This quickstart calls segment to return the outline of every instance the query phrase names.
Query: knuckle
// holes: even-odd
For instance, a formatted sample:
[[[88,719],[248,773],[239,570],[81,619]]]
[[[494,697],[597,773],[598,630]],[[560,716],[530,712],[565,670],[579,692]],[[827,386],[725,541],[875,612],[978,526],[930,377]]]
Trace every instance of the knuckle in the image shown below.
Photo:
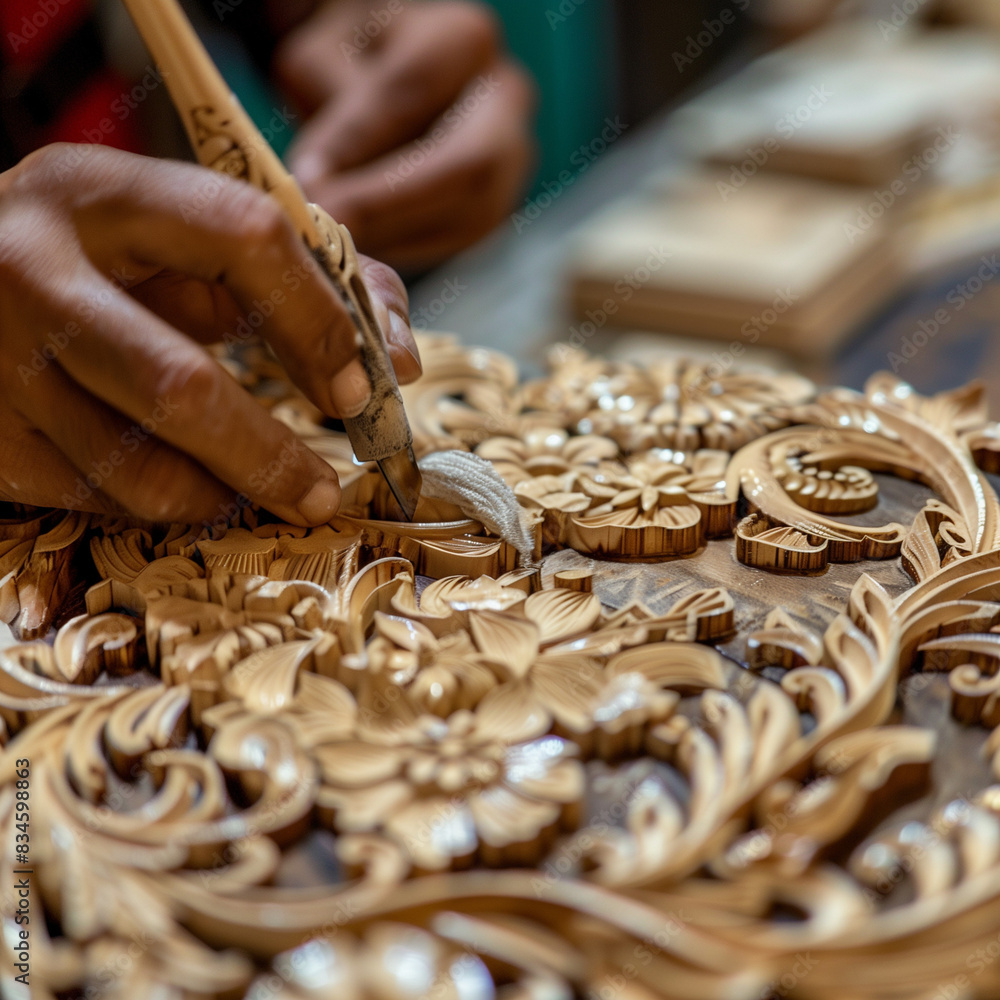
[[[195,431],[204,434],[204,418],[206,414],[221,412],[221,402],[220,397],[224,374],[219,365],[206,355],[171,361],[156,377],[153,389],[154,399],[166,401],[170,407],[169,418],[178,435],[183,436],[188,432]]]
[[[393,134],[410,125],[412,119],[425,107],[432,102],[435,95],[435,82],[428,75],[425,67],[415,63],[404,62],[392,67],[383,81],[383,94],[379,102],[381,114]],[[360,122],[358,127],[365,127],[365,122]]]
[[[526,115],[537,107],[540,96],[539,86],[533,77],[520,66],[512,62],[507,62],[505,66],[505,75],[506,99],[509,105]]]
[[[43,182],[60,172],[70,159],[80,154],[85,147],[65,142],[59,142],[44,146],[34,151],[24,158],[14,169],[16,184],[25,185],[37,179]]]
[[[240,240],[249,248],[256,251],[288,246],[293,236],[290,224],[276,199],[245,184],[234,184],[225,195],[225,210],[234,221]]]
[[[453,8],[452,19],[456,31],[461,31],[463,44],[482,57],[489,57],[499,52],[503,41],[503,32],[499,18],[493,10],[481,2],[449,5]]]
[[[42,147],[25,157],[11,171],[11,189],[24,193],[35,192],[44,196],[49,203],[87,201],[82,192],[94,193],[117,184],[125,184],[128,178],[136,176],[143,158],[98,144],[56,142]]]

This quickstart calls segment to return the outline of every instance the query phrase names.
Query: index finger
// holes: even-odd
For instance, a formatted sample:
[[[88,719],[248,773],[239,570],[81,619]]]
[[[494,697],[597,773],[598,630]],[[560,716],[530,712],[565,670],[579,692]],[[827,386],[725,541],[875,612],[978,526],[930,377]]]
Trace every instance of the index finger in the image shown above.
[[[224,331],[226,342],[239,344],[259,332],[270,344],[293,380],[325,414],[335,418],[360,414],[370,397],[370,385],[358,358],[355,328],[339,294],[285,216],[276,200],[245,183],[195,166],[131,156],[134,175],[126,196],[118,188],[106,198],[95,197],[81,213],[80,228],[90,257],[105,274],[130,264],[164,266],[209,282],[222,281],[245,314],[232,330]],[[96,151],[81,169],[100,171],[103,156]],[[124,154],[116,153],[119,171]]]

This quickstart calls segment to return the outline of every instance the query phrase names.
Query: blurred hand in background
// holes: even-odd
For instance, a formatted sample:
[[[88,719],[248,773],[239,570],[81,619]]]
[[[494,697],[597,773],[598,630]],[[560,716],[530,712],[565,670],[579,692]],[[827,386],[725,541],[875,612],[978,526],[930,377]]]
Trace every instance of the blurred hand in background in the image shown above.
[[[360,248],[397,268],[411,273],[430,267],[481,238],[508,214],[526,186],[533,161],[532,114],[535,91],[528,75],[505,54],[497,20],[484,5],[458,0],[421,3],[389,0],[376,10],[369,0],[341,0],[323,7],[286,37],[275,60],[277,78],[308,118],[289,153],[289,162],[310,197],[350,228]]]

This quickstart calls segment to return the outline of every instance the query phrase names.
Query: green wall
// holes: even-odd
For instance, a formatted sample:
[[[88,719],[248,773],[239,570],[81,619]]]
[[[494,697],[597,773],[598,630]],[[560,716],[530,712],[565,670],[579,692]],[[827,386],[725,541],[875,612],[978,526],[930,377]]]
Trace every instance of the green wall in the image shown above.
[[[563,169],[572,168],[569,157],[582,146],[590,144],[603,130],[605,117],[611,114],[614,107],[614,23],[611,0],[487,0],[503,20],[510,49],[533,74],[539,86],[540,96],[537,127],[540,149],[537,183],[555,179]]]

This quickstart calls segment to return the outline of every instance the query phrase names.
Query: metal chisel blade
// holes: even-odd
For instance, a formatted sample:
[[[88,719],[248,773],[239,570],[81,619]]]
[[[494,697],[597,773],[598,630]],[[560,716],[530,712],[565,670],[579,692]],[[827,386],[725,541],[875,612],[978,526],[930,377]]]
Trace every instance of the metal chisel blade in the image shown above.
[[[413,521],[421,492],[422,478],[416,462],[412,447],[397,452],[388,458],[377,461],[379,469],[408,520]]]

